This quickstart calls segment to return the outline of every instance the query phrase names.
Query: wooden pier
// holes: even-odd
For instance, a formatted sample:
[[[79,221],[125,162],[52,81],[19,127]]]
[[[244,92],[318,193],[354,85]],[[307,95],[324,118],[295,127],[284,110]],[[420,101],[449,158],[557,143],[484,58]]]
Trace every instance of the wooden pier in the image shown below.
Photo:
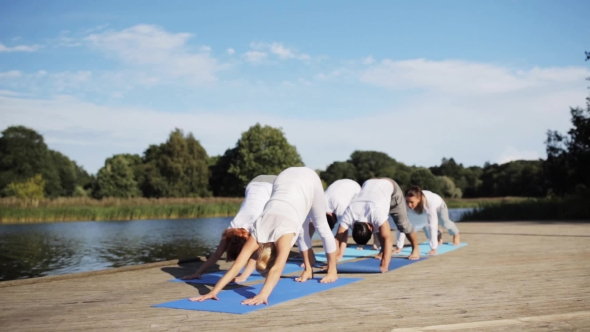
[[[0,331],[307,331],[590,331],[590,222],[488,222],[484,223],[459,223],[463,240],[469,246],[383,274],[363,274],[363,281],[272,306],[243,315],[154,308],[150,305],[206,293],[208,286],[166,282],[171,278],[184,275],[195,270],[200,262],[179,266],[174,261],[103,271],[0,283]],[[220,268],[229,267],[224,261]],[[443,240],[451,240],[446,233]],[[421,232],[418,239],[425,240]]]

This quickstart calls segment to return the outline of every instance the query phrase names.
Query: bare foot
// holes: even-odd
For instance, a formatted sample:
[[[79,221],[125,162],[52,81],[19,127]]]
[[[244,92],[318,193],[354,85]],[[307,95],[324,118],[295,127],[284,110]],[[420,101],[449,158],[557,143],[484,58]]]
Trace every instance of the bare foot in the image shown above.
[[[417,248],[416,250],[413,250],[411,254],[408,258],[410,260],[418,260],[420,257],[420,252]]]
[[[438,245],[442,245],[443,243],[442,238],[438,241]]]
[[[338,280],[338,276],[336,271],[330,271],[332,272],[328,272],[325,277],[321,279],[320,283],[329,283],[334,282]]]
[[[382,260],[383,256],[383,254],[381,251],[379,254],[374,257],[377,258],[375,259]]]
[[[399,254],[401,252],[401,248],[393,248],[392,252],[392,256],[394,254]]]
[[[358,245],[357,250],[364,250],[364,246],[359,246]]]
[[[311,270],[304,270],[300,277],[295,279],[298,282],[304,282],[311,278],[313,278],[313,271]]]
[[[238,283],[238,284],[246,281],[248,279],[246,278],[241,275],[239,276],[233,279],[235,280],[232,280],[236,283]]]
[[[379,250],[380,249],[379,246],[378,246],[375,244],[374,243],[372,247],[374,251],[375,250]]]
[[[460,236],[461,235],[457,234],[453,236],[453,246],[458,246],[460,243]]]
[[[427,255],[436,255],[437,253],[437,249],[433,249],[427,253],[429,254]]]

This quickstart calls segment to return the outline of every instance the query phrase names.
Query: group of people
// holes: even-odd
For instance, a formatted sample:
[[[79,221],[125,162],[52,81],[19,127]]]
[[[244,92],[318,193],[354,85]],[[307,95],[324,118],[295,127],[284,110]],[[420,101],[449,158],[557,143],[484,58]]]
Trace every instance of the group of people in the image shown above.
[[[289,167],[277,175],[262,175],[255,177],[246,187],[245,198],[238,213],[224,232],[216,250],[194,274],[182,278],[186,280],[200,278],[205,271],[219,260],[225,251],[227,261],[236,261],[208,294],[189,299],[193,301],[203,301],[209,299],[217,299],[217,294],[230,282],[244,282],[255,269],[266,279],[259,294],[241,303],[248,305],[268,304],[268,297],[279,280],[292,248],[296,242],[303,259],[304,272],[295,281],[304,282],[313,277],[312,267],[315,262],[311,240],[315,231],[319,233],[327,259],[326,275],[321,279],[320,283],[329,283],[338,280],[336,264],[344,255],[350,228],[355,243],[365,246],[374,235],[377,243],[381,244],[379,256],[381,272],[386,272],[393,254],[400,252],[407,236],[413,249],[407,259],[414,260],[421,258],[414,224],[421,226],[430,240],[431,251],[427,254],[434,255],[441,240],[439,224],[452,234],[454,246],[459,244],[459,231],[448,215],[448,209],[440,196],[413,185],[404,193],[398,184],[390,178],[379,178],[366,180],[361,187],[357,182],[347,179],[335,181],[324,191],[320,178],[314,170],[306,167]],[[397,229],[396,245],[394,249],[389,217],[393,219]],[[410,219],[417,219],[426,215],[427,223],[423,225]],[[332,230],[338,222],[339,226],[335,237]]]

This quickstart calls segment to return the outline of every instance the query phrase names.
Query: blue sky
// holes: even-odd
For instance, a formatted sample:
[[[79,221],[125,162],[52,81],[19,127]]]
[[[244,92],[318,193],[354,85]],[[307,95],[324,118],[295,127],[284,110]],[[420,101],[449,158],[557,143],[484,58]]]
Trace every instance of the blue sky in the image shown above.
[[[335,160],[346,160],[355,149],[382,151],[409,165],[433,166],[446,156],[468,165],[545,157],[544,142],[547,129],[568,130],[570,106],[584,106],[590,72],[590,64],[584,61],[584,50],[590,50],[590,28],[587,24],[588,1],[370,1],[252,1],[246,2],[140,1],[0,1],[0,126],[25,125],[42,133],[50,147],[68,155],[94,174],[108,157],[116,153],[142,153],[149,144],[161,143],[175,127],[194,133],[211,156],[220,154],[235,144],[241,133],[257,122],[282,128],[290,142],[296,145],[306,165],[322,169]]]

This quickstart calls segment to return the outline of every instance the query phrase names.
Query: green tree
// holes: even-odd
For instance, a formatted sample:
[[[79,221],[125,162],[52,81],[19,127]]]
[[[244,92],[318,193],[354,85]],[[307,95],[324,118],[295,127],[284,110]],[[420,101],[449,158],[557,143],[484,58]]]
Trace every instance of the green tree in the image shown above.
[[[418,168],[411,174],[410,181],[411,184],[420,186],[423,189],[431,191],[440,195],[443,195],[441,188],[441,183],[437,178],[429,169],[423,168]]]
[[[125,155],[116,155],[105,160],[105,166],[98,171],[95,187],[93,189],[93,196],[96,198],[115,197],[128,198],[141,196],[138,184],[134,177],[133,165]]]
[[[413,168],[398,162],[385,153],[374,151],[354,151],[348,161],[350,163],[354,166],[357,172],[356,177],[357,182],[361,184],[368,179],[379,177],[388,177],[393,179],[404,189],[410,182],[410,178]]]
[[[455,186],[455,184],[451,178],[447,176],[438,176],[436,177],[439,182],[440,192],[441,190],[441,196],[449,198],[460,198],[462,197],[462,193],[461,189]]]
[[[17,198],[35,201],[44,198],[44,192],[45,182],[40,174],[38,174],[33,177],[23,182],[12,182],[4,189],[6,196],[13,196]]]
[[[325,171],[320,172],[320,178],[329,186],[334,182],[340,179],[351,179],[356,181],[357,179],[355,166],[351,163],[347,162],[340,162],[336,161],[329,165]]]
[[[213,192],[225,196],[243,196],[245,188],[251,179],[262,174],[276,175],[288,167],[304,165],[296,148],[289,143],[281,129],[268,126],[262,126],[257,123],[242,134],[233,149],[229,149],[218,160],[214,168],[211,185]]]
[[[209,196],[209,173],[208,156],[205,150],[190,132],[186,137],[181,129],[175,129],[170,135],[166,142],[158,146],[152,145],[144,152],[143,165],[137,166],[136,175],[140,180],[140,187],[145,197],[174,197]]]

